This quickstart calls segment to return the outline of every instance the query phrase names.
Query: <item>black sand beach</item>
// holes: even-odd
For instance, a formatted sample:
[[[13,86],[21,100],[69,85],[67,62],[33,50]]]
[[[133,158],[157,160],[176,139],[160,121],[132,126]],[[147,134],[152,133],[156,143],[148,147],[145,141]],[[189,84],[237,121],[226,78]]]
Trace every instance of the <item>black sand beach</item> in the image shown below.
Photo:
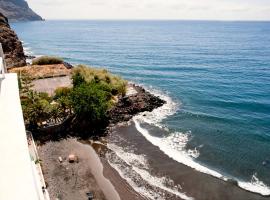
[[[86,199],[86,193],[91,191],[94,195],[94,198],[101,200],[105,199],[110,200],[118,200],[122,199],[129,200],[142,200],[144,199],[127,184],[125,180],[121,179],[117,172],[109,166],[103,158],[100,159],[93,148],[88,144],[81,143],[75,139],[68,139],[54,142],[50,142],[38,147],[38,151],[41,161],[45,179],[48,186],[48,189],[51,199],[76,200]],[[78,163],[69,163],[67,159],[69,154],[75,154],[78,158]],[[58,159],[60,157],[64,158],[61,164]]]
[[[270,197],[264,197],[258,194],[255,194],[242,189],[232,183],[223,181],[219,179],[206,174],[201,173],[184,165],[177,162],[170,158],[162,152],[159,148],[154,146],[141,135],[137,130],[133,122],[129,125],[125,126],[119,126],[115,128],[112,134],[108,137],[108,141],[123,147],[132,144],[132,148],[135,154],[140,155],[145,155],[149,163],[150,167],[151,174],[155,176],[167,176],[174,181],[175,186],[176,185],[180,184],[182,188],[181,192],[186,193],[186,195],[195,199],[202,200],[269,200]]]

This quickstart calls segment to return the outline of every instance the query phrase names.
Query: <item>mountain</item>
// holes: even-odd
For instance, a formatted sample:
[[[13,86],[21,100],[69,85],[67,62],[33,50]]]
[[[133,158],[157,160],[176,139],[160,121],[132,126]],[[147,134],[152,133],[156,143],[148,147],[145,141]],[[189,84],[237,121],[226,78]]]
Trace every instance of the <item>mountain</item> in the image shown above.
[[[32,21],[43,20],[40,16],[35,13],[30,7],[29,9],[28,3],[24,0],[0,0],[0,12],[6,16],[9,20],[10,21]]]
[[[21,41],[19,40],[16,34],[10,27],[8,21],[8,20],[0,11],[0,42],[2,45],[5,56],[5,60],[6,62],[7,68],[25,66],[26,64],[26,59]]]

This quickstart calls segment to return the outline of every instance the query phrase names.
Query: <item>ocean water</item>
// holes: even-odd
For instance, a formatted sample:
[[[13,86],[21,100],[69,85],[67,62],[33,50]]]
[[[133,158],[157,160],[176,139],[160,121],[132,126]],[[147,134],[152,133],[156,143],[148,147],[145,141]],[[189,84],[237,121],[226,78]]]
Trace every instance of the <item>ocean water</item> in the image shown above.
[[[138,116],[134,119],[136,127],[149,140],[166,154],[178,161],[205,173],[224,179],[232,178],[238,181],[241,187],[251,191],[263,194],[270,194],[270,22],[264,22],[180,21],[47,21],[39,22],[12,23],[12,26],[24,43],[25,49],[29,54],[38,55],[56,55],[62,57],[68,62],[75,64],[81,63],[99,67],[105,67],[131,81],[143,85],[151,91],[160,95],[167,100],[168,104],[151,114]],[[155,125],[166,130],[167,135],[161,136],[147,133],[147,126],[142,127],[144,123]]]

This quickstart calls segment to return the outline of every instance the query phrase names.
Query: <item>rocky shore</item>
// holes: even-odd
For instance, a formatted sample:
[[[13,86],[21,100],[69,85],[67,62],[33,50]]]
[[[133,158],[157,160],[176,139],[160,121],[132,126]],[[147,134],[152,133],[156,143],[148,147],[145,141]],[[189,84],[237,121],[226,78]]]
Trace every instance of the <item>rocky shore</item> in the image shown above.
[[[146,198],[138,193],[129,185],[127,181],[121,178],[121,177],[115,169],[111,167],[107,159],[99,153],[105,153],[106,149],[106,138],[100,138],[93,143],[89,142],[89,140],[77,140],[72,134],[65,137],[61,137],[56,140],[49,138],[37,148],[40,156],[44,174],[48,189],[51,198],[56,198],[69,200],[77,200],[86,198],[89,192],[94,195],[94,199],[121,200],[119,199],[132,200],[145,200]],[[108,113],[109,120],[110,124],[107,128],[106,134],[111,133],[118,123],[131,120],[130,119],[135,115],[141,112],[150,111],[161,106],[166,102],[147,91],[143,88],[133,84],[129,84],[127,95],[119,99],[117,103]],[[67,158],[70,153],[78,156],[78,161],[74,163],[69,163]],[[103,150],[100,149],[104,146]]]
[[[149,111],[150,112],[166,103],[165,101],[147,91],[142,87],[134,84],[129,84],[128,88],[134,91],[134,94],[124,96],[124,97],[120,98],[118,102],[109,112],[110,124],[111,126],[119,122],[125,121],[129,121],[133,116],[141,112]]]
[[[5,60],[6,62],[7,68],[14,67],[18,67],[25,66],[26,64],[26,58],[24,53],[22,44],[15,32],[10,28],[7,17],[5,17],[0,11],[0,42],[2,45],[5,56]]]
[[[42,143],[46,143],[48,141],[52,141],[64,139],[70,137],[75,137],[83,139],[87,139],[92,138],[98,139],[99,137],[103,137],[110,133],[112,128],[117,124],[123,122],[129,121],[135,115],[146,111],[150,112],[166,103],[165,101],[145,90],[143,87],[132,84],[128,84],[128,90],[134,90],[133,94],[128,94],[123,97],[120,97],[114,107],[108,111],[107,116],[107,122],[105,123],[103,128],[93,132],[88,131],[93,129],[93,124],[89,124],[86,120],[82,121],[77,121],[75,116],[71,116],[67,117],[65,121],[61,124],[54,126],[44,128],[40,128],[35,132],[33,132],[33,135],[36,140]]]

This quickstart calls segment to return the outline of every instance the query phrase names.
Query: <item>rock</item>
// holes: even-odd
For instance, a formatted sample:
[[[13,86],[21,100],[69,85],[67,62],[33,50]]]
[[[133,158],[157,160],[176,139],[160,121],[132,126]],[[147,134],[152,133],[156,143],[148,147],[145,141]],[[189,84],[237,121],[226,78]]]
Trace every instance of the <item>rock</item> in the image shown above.
[[[26,55],[26,58],[29,59],[35,59],[36,57],[37,56],[30,55]]]
[[[67,62],[63,62],[63,65],[68,69],[72,69],[73,68],[73,64],[72,66],[71,64]]]
[[[119,122],[125,121],[129,121],[133,116],[141,112],[149,111],[150,112],[156,108],[160,107],[161,106],[166,103],[166,102],[158,97],[155,96],[148,92],[140,86],[132,85],[132,86],[137,92],[138,93],[132,95],[121,98],[119,100],[115,107],[114,107],[110,110],[108,114],[110,119],[110,123],[115,124]]]
[[[15,32],[11,29],[9,25],[8,20],[1,12],[0,15],[0,42],[2,45],[5,56],[5,60],[6,62],[7,68],[14,67],[18,67],[25,66],[26,64],[26,58],[24,54],[23,47],[21,42],[18,38]]]
[[[28,3],[24,0],[0,0],[0,12],[4,14],[10,21],[32,21],[43,20],[40,16],[36,14],[33,10],[29,8]]]

